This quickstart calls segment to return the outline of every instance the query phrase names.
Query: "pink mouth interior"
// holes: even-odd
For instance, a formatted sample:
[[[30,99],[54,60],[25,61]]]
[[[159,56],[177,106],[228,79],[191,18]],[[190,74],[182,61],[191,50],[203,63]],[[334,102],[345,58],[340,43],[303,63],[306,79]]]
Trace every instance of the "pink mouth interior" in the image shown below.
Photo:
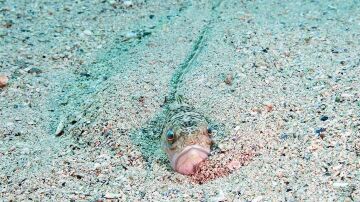
[[[208,156],[210,151],[196,145],[191,145],[193,146],[186,147],[180,154],[175,156],[173,159],[173,168],[178,172],[182,174],[189,175],[194,174],[195,170],[195,169],[199,163],[205,160]]]

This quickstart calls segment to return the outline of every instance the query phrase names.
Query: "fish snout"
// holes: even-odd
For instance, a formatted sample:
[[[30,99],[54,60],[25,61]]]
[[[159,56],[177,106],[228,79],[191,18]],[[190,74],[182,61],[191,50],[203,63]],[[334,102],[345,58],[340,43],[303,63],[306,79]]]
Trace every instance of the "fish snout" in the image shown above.
[[[192,146],[188,146],[179,154],[174,156],[172,162],[172,166],[174,170],[182,174],[186,175],[190,175],[194,174],[198,165],[207,158],[210,152],[210,148],[205,148],[201,146],[197,145],[190,145]]]

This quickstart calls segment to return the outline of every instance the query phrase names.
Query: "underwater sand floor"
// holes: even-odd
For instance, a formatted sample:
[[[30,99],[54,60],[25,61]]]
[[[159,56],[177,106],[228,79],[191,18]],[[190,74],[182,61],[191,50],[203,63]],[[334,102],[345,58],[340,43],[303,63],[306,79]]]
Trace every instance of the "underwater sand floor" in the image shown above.
[[[360,9],[358,1],[239,1],[235,0],[213,1],[69,1],[6,1],[0,1],[0,73],[8,78],[6,85],[0,89],[0,201],[52,201],[107,201],[360,201],[360,55]],[[203,163],[197,175],[190,177],[173,172],[161,148],[159,137],[163,120],[162,107],[171,87],[171,78],[194,52],[196,55],[183,76],[178,91],[192,105],[210,120],[214,128],[214,147],[209,160]],[[200,36],[204,39],[197,47],[195,43]]]

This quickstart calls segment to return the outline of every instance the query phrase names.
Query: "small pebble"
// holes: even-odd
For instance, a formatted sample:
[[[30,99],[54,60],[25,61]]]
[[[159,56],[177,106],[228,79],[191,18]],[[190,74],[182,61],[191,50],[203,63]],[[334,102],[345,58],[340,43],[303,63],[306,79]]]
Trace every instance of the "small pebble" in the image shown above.
[[[107,199],[118,199],[122,198],[123,195],[122,194],[108,193],[107,193],[103,196]]]
[[[83,33],[88,36],[91,36],[92,34],[93,33],[89,30],[84,30],[84,32]]]
[[[233,81],[233,76],[230,74],[228,74],[225,79],[224,81],[227,85],[231,85]]]
[[[354,96],[352,94],[344,93],[342,93],[341,96],[341,98],[346,99],[352,98]]]
[[[127,32],[124,37],[127,39],[137,38],[138,36],[139,35],[135,32],[130,31],[132,32]]]
[[[62,135],[63,134],[64,126],[64,121],[62,118],[59,123],[55,132],[55,135],[58,136]]]
[[[237,160],[233,160],[227,164],[226,167],[230,169],[228,170],[233,170],[237,169],[241,167],[241,162]]]
[[[335,171],[341,170],[340,169],[344,166],[341,164],[338,165],[333,167],[332,169]]]
[[[265,105],[265,109],[268,113],[269,112],[273,111],[273,104],[269,103],[266,103]]]
[[[4,75],[0,75],[0,88],[2,88],[6,86],[8,82],[8,77]]]
[[[225,151],[229,150],[229,146],[225,144],[220,143],[219,145],[218,143],[218,148],[219,148],[221,152],[225,152]]]
[[[259,196],[255,197],[252,201],[253,202],[259,202],[263,201],[263,196]]]
[[[13,146],[9,148],[9,152],[12,152],[16,150],[16,148],[17,147]]]
[[[30,125],[35,125],[37,124],[33,121],[28,121],[27,123]]]
[[[4,23],[3,26],[3,27],[7,28],[11,28],[13,24],[13,22],[12,21],[8,21]]]
[[[95,162],[94,167],[95,170],[101,168],[101,164],[100,163],[96,163]]]
[[[211,198],[210,202],[211,201],[218,201],[216,202],[221,201],[226,201],[227,199],[223,191],[221,189],[216,196]]]
[[[335,188],[340,188],[349,186],[348,185],[348,183],[336,182],[334,183],[333,184],[334,189]]]
[[[114,5],[112,4],[116,4],[116,1],[114,0],[109,0],[109,4]]]
[[[3,37],[7,35],[7,34],[4,30],[0,30],[0,37]]]
[[[241,129],[241,126],[237,126],[234,128],[235,132],[236,132]]]
[[[26,155],[30,154],[30,149],[28,148],[23,148],[21,152],[22,155]]]

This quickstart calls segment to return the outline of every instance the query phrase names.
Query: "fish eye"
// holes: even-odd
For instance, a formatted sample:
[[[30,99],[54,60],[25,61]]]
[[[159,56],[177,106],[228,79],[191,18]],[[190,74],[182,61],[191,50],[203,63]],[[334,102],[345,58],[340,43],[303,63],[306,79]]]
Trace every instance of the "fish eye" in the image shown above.
[[[169,129],[167,132],[166,136],[168,141],[173,141],[174,139],[174,133],[172,129]]]
[[[208,126],[207,129],[208,134],[211,134],[213,131],[212,127]]]

